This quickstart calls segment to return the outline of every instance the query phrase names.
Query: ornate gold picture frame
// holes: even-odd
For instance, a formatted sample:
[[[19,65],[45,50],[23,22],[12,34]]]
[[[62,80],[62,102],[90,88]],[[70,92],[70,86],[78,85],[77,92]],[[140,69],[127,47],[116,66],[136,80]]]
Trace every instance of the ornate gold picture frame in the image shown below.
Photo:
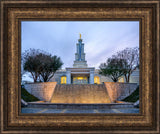
[[[160,54],[159,45],[159,0],[151,1],[144,0],[140,1],[128,1],[124,0],[118,1],[109,1],[105,0],[95,1],[68,1],[64,0],[58,1],[18,1],[2,0],[1,3],[1,73],[1,133],[159,133],[159,80],[159,52]],[[22,114],[20,111],[20,100],[21,78],[21,21],[24,20],[83,20],[87,21],[88,20],[92,21],[97,20],[101,21],[112,20],[121,20],[125,21],[138,20],[140,24],[140,98],[140,114],[101,114],[97,113],[93,114]]]

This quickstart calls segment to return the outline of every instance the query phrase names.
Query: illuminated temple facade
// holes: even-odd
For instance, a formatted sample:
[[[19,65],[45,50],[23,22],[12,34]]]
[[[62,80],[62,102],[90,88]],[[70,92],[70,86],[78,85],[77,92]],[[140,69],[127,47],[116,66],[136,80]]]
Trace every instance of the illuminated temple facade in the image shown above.
[[[82,42],[81,35],[80,36],[79,40],[78,38],[78,43],[76,45],[76,49],[75,58],[74,62],[73,67],[69,67],[64,69],[65,70],[59,70],[55,73],[53,78],[50,80],[57,82],[59,84],[102,84],[104,82],[112,82],[112,80],[108,77],[103,76],[99,74],[99,70],[94,67],[88,67],[87,62],[85,58],[84,47],[84,43]],[[135,74],[133,77],[131,75],[131,83],[139,83],[139,71],[132,73]],[[121,79],[120,78],[119,82],[125,82],[124,78],[122,76]]]

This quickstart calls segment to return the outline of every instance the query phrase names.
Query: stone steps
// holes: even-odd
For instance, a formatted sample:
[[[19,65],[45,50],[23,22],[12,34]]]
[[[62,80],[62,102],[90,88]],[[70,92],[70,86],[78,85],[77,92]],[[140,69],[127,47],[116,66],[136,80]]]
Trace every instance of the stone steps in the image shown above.
[[[52,103],[73,103],[71,104],[80,103],[94,104],[97,103],[111,103],[111,101],[110,99],[107,91],[105,85],[101,84],[98,85],[94,84],[85,84],[81,85],[75,84],[67,84],[65,85],[56,85],[56,86],[50,101]]]
[[[85,103],[77,104],[79,103],[74,104],[68,103],[70,104],[66,103],[55,103],[43,102],[45,103],[39,102],[29,102],[27,107],[30,108],[45,108],[49,109],[47,108],[56,109],[77,109],[81,110],[84,109],[82,110],[87,109],[87,110],[90,109],[111,109],[126,108],[132,108],[135,106],[131,103],[105,103],[97,104],[99,103],[93,104],[83,104]]]

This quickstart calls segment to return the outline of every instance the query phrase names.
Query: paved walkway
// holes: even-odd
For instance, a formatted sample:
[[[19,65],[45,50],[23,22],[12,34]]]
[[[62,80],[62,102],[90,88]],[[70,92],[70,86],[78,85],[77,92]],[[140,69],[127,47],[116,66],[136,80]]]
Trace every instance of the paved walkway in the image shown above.
[[[115,109],[87,109],[89,110],[83,109],[55,109],[39,108],[22,108],[21,112],[24,113],[139,113],[139,109],[137,108],[131,108]]]

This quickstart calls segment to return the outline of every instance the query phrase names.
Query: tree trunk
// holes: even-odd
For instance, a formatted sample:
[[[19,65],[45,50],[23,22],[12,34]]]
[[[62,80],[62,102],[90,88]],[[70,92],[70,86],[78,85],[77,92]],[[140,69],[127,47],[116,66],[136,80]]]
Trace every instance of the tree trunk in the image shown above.
[[[123,75],[125,76],[125,79],[127,83],[127,74]]]
[[[127,83],[129,83],[131,73],[128,73],[128,77],[126,73],[125,75],[125,78]]]
[[[119,80],[115,78],[111,79],[115,82],[117,82]]]
[[[127,80],[128,84],[130,80],[130,72],[128,75],[128,82]]]

